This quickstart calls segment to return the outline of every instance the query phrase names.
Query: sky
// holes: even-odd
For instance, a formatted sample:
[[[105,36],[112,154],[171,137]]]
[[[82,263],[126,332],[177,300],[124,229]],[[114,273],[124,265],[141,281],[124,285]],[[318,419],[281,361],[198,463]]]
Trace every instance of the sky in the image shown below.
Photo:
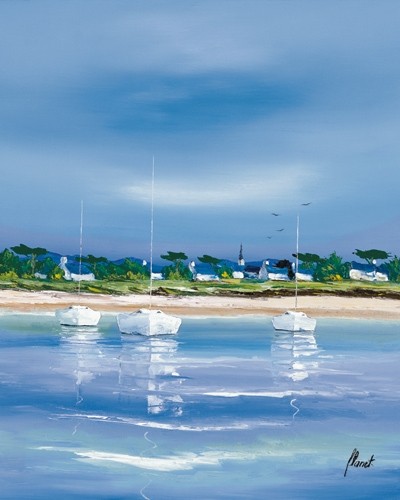
[[[0,0],[0,250],[22,243],[66,254],[79,253],[81,200],[83,204],[83,253],[115,259],[130,256],[149,259],[150,245],[151,191],[152,162],[154,157],[154,261],[168,251],[183,251],[191,260],[204,254],[237,260],[241,243],[246,261],[289,257],[296,249],[296,217],[300,218],[300,251],[327,256],[334,251],[350,260],[355,249],[380,249],[400,255],[400,57],[400,3],[396,0],[159,0],[30,0]]]

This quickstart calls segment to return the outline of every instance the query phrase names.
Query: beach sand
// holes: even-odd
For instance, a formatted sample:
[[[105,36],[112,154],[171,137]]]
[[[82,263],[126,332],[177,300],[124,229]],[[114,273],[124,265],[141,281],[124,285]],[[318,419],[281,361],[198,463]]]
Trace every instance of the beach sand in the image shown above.
[[[149,297],[144,295],[137,295],[115,296],[95,294],[81,294],[78,301],[78,295],[63,292],[47,291],[35,292],[7,290],[0,290],[0,310],[11,312],[53,312],[57,309],[76,304],[85,305],[102,312],[114,313],[121,312],[129,312],[140,308],[149,306]],[[263,315],[272,316],[294,308],[294,298],[290,297],[256,298],[204,296],[176,297],[152,296],[152,307],[181,316],[216,316]],[[381,298],[367,298],[339,297],[338,296],[299,296],[298,301],[298,309],[313,317],[380,319],[396,320],[400,318],[400,300]]]

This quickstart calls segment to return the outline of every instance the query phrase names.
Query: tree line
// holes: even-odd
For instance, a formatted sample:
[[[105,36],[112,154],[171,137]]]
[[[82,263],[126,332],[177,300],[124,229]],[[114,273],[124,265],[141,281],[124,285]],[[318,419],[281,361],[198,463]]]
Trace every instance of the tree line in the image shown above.
[[[345,261],[335,251],[327,257],[321,257],[316,254],[308,253],[303,254],[299,252],[298,257],[303,269],[311,271],[315,281],[325,282],[328,281],[337,281],[349,279],[352,266],[351,262]],[[387,274],[389,281],[396,282],[400,282],[400,259],[396,256],[392,256],[386,251],[376,249],[364,250],[357,249],[352,253],[362,260],[373,270],[379,269],[383,273]],[[382,262],[378,266],[378,260]],[[296,253],[292,255],[296,258]]]
[[[0,254],[0,280],[10,280],[20,278],[34,278],[39,273],[50,280],[64,280],[64,274],[57,263],[47,255],[49,251],[41,247],[30,247],[24,244],[20,244],[3,250]],[[119,264],[111,261],[105,257],[97,257],[90,254],[82,257],[81,262],[100,280],[144,280],[149,279],[150,273],[148,267],[139,262],[126,258]],[[307,253],[291,254],[294,258],[298,257],[302,268],[309,271],[313,274],[314,280],[323,282],[349,279],[351,263],[345,261],[334,251],[327,257],[321,257],[317,254]],[[377,261],[381,261],[381,268],[388,276],[389,281],[400,282],[400,259],[396,256],[392,256],[386,251],[374,249],[368,250],[361,250],[357,249],[352,253],[371,266],[378,267]],[[169,251],[160,257],[169,263],[162,268],[162,274],[165,279],[174,280],[191,280],[193,276],[187,264],[188,256],[183,252]],[[231,278],[234,270],[226,261],[206,254],[198,258],[199,262],[209,265],[217,276],[221,278]],[[290,264],[287,259],[277,262],[276,267],[284,267],[282,263]],[[289,276],[292,280],[295,273],[289,271]],[[77,263],[80,258],[75,256]]]

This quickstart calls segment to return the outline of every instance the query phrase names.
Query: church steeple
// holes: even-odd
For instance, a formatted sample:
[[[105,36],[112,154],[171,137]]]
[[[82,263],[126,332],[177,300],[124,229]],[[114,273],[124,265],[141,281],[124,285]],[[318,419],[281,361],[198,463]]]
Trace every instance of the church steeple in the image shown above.
[[[243,255],[243,248],[241,243],[240,248],[238,260],[238,265],[241,266],[245,266],[245,261]]]

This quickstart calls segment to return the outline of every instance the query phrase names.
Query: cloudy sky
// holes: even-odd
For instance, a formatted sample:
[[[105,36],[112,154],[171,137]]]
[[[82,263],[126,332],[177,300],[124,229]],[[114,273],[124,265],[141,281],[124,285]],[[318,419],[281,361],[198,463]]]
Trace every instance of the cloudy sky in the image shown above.
[[[129,255],[148,258],[149,249],[152,158],[155,158],[154,258],[169,250],[186,252],[191,259],[204,254],[236,259],[242,242],[246,260],[290,256],[295,249],[296,213],[300,212],[300,250],[325,256],[334,251],[349,259],[354,249],[377,248],[400,254],[400,57],[400,3],[396,0],[167,0],[47,0],[0,0],[0,140],[1,190],[0,203],[1,249],[22,243],[64,253],[79,253],[80,201],[84,202],[84,252],[116,258]]]

